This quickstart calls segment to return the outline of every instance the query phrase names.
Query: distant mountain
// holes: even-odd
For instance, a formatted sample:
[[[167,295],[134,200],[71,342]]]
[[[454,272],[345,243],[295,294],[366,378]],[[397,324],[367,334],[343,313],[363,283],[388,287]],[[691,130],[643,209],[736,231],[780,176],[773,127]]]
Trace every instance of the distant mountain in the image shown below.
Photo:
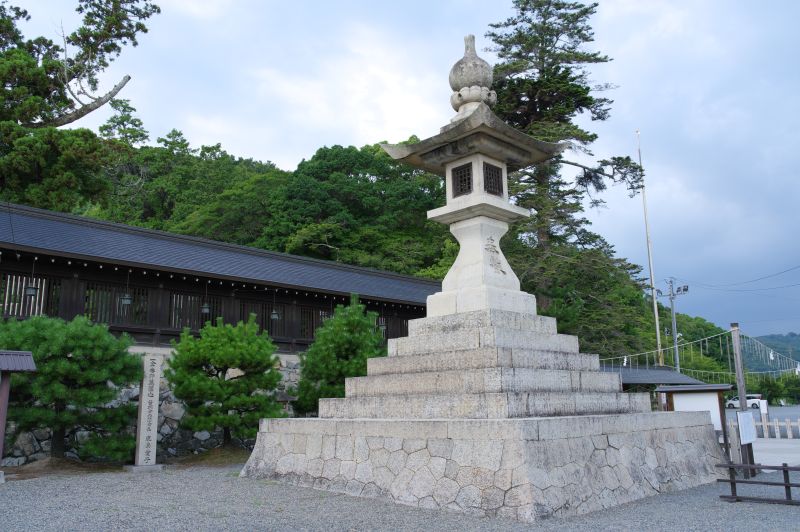
[[[785,355],[789,356],[796,360],[800,360],[800,334],[792,332],[786,334],[774,334],[757,337],[757,339],[766,345]]]

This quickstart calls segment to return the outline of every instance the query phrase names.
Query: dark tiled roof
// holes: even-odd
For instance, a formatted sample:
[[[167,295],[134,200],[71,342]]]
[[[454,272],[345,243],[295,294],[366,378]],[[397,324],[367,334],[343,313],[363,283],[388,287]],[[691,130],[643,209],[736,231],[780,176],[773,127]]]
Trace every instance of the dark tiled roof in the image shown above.
[[[365,297],[424,305],[428,296],[440,290],[440,283],[391,273],[218,242],[204,239],[139,228],[17,205],[0,204],[0,244],[18,249],[70,257],[202,275],[212,277],[310,289],[343,294],[356,293]]]
[[[733,384],[699,384],[695,385],[670,385],[660,386],[656,388],[655,392],[697,392],[720,391],[728,391],[733,388]]]
[[[674,384],[691,385],[706,384],[701,381],[675,371],[670,368],[635,368],[615,366],[605,366],[601,364],[601,370],[609,372],[615,372],[621,374],[622,384]]]
[[[23,351],[16,351],[0,350],[0,371],[19,372],[27,372],[36,371],[36,367],[31,352]]]

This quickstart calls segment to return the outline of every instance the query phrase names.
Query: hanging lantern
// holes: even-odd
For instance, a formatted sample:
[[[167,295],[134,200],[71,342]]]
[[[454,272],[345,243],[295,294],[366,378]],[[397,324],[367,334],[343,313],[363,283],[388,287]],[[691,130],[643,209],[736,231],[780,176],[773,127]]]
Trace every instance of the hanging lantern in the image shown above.
[[[277,290],[276,288],[273,294],[273,304],[272,311],[270,315],[270,319],[274,322],[280,320],[280,316],[276,308],[276,298]]]
[[[24,288],[24,295],[27,297],[35,297],[39,288],[33,284],[35,281],[34,275],[35,271],[35,264],[39,257],[34,257],[32,265],[32,270],[31,274],[30,281]]]
[[[129,291],[129,279],[131,271],[129,268],[126,274],[126,291],[120,296],[119,301],[121,305],[126,306],[131,306],[133,299]]]
[[[209,315],[210,313],[210,306],[208,302],[208,284],[210,283],[210,279],[205,285],[205,293],[203,301],[204,301],[200,308],[200,311],[202,315]]]

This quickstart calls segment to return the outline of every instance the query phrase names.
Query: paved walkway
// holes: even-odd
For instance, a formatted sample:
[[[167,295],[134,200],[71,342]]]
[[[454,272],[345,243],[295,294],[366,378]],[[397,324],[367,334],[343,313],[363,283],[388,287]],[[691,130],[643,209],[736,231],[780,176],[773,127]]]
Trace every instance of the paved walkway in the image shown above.
[[[768,530],[799,530],[800,516],[797,507],[750,503],[726,503],[717,498],[726,488],[716,484],[645,499],[616,508],[565,520],[551,520],[529,525],[496,519],[476,518],[448,512],[417,509],[374,500],[357,498],[284,485],[274,482],[238,478],[239,466],[172,468],[163,473],[135,474],[116,472],[63,476],[49,476],[0,484],[0,528],[4,532],[50,530],[326,530],[408,530],[418,532],[428,530],[492,530],[497,531],[534,530],[637,530],[657,531],[710,530],[741,531]],[[782,488],[746,487],[741,490],[752,494],[782,496]]]

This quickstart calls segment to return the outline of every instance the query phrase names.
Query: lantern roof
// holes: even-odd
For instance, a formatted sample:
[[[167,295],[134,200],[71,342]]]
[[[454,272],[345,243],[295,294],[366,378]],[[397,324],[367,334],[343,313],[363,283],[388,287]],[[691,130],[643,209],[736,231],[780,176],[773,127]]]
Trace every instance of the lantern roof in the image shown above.
[[[482,153],[506,164],[510,172],[547,160],[561,153],[568,146],[563,143],[551,143],[535,139],[505,123],[484,103],[479,103],[475,109],[463,119],[444,126],[439,134],[414,144],[383,144],[382,148],[394,159],[444,177],[445,165],[474,153]]]
[[[550,159],[563,151],[568,145],[545,142],[534,138],[510,126],[493,113],[490,108],[497,100],[496,93],[491,90],[493,74],[491,65],[476,55],[474,35],[467,35],[464,40],[465,44],[464,56],[455,63],[449,74],[449,83],[453,92],[449,101],[457,114],[451,119],[451,123],[441,128],[439,134],[414,144],[383,144],[382,148],[394,159],[439,175],[445,176],[445,165],[476,153],[480,153],[506,164],[509,172]]]

